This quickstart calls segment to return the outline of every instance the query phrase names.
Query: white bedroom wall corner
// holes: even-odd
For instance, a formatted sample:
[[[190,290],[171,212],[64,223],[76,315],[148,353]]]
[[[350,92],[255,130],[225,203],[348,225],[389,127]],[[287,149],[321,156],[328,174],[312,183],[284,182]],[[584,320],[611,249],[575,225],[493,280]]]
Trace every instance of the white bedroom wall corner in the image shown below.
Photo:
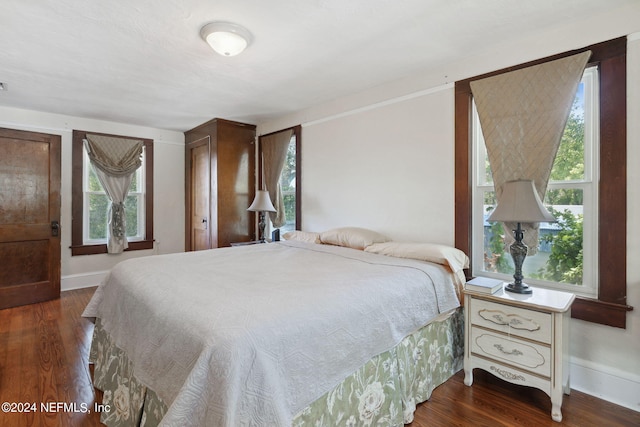
[[[640,375],[623,371],[597,363],[588,361],[572,356],[570,359],[570,388],[602,399],[627,408],[640,412]]]

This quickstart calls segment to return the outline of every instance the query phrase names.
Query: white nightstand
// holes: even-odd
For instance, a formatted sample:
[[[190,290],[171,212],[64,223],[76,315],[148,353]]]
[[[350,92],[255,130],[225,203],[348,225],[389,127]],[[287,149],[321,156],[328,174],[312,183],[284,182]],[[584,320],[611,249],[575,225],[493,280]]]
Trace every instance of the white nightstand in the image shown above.
[[[471,387],[473,380],[473,368],[480,368],[509,382],[538,388],[550,396],[552,404],[551,416],[554,421],[560,422],[562,418],[561,410],[563,393],[569,394],[568,339],[568,331],[571,305],[575,298],[575,294],[538,288],[533,288],[533,293],[529,295],[516,294],[500,290],[495,295],[464,290],[465,312],[465,351],[464,360],[465,384]]]

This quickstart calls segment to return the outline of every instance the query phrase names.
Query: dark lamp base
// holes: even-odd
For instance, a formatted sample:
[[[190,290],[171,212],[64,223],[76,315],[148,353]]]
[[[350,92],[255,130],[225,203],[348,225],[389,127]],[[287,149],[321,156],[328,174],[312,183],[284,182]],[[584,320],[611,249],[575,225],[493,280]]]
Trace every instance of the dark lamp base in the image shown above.
[[[532,294],[532,290],[528,285],[524,284],[517,285],[512,283],[511,283],[503,288],[507,291],[515,293],[524,294]]]

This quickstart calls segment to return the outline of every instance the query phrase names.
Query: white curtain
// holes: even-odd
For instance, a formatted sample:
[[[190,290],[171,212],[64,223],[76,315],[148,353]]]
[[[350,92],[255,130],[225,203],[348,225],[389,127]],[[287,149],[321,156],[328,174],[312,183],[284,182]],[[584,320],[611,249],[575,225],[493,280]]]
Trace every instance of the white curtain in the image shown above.
[[[105,135],[86,134],[85,146],[89,157],[97,176],[110,201],[108,216],[109,220],[107,249],[109,253],[122,253],[128,246],[126,235],[126,219],[124,202],[127,196],[133,175],[141,165],[141,158],[143,146],[143,141],[130,139],[104,136]]]
[[[293,129],[289,129],[277,133],[262,137],[261,144],[264,165],[263,163],[264,184],[269,192],[270,198],[273,204],[276,209],[275,213],[270,213],[270,218],[274,227],[278,228],[285,224],[286,218],[280,178],[286,160],[288,149],[293,133]]]
[[[471,82],[471,88],[478,112],[491,168],[497,200],[499,204],[504,183],[513,180],[533,180],[541,200],[544,200],[550,174],[578,86],[591,52],[587,52]],[[538,241],[538,224],[521,224],[526,231],[524,239],[531,255],[537,253]],[[514,240],[512,231],[517,224],[504,223],[506,243],[510,244]]]

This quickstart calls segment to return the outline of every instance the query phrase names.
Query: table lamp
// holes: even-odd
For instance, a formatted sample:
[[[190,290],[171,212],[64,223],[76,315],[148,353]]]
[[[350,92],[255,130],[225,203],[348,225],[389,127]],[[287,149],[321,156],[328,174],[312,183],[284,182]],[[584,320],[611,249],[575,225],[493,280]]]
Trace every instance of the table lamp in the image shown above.
[[[552,222],[556,220],[543,205],[532,180],[516,180],[506,182],[503,186],[503,191],[497,206],[488,218],[489,221],[513,222],[517,223],[517,227],[514,231],[515,242],[510,245],[510,251],[515,267],[514,282],[507,285],[504,290],[515,293],[526,294],[531,294],[532,290],[523,281],[522,266],[528,251],[527,247],[522,241],[524,233],[520,223]]]

